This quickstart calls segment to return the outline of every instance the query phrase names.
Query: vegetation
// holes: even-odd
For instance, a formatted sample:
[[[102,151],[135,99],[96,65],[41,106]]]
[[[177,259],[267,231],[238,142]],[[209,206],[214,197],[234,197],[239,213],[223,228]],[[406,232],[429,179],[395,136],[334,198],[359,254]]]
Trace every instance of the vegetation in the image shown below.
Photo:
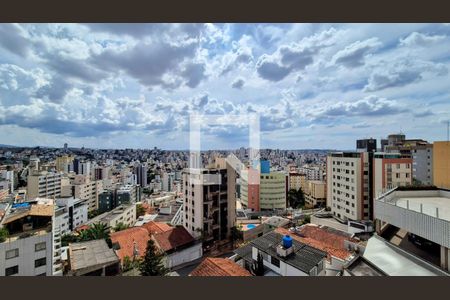
[[[239,230],[236,226],[232,226],[230,230],[231,230],[231,241],[234,247],[235,242],[239,240],[241,237],[241,235]],[[241,225],[240,226],[241,228]]]
[[[9,234],[8,230],[5,228],[0,228],[0,243],[5,241],[8,238]]]
[[[128,256],[125,256],[123,260],[122,267],[122,271],[125,272],[130,271],[134,269],[138,269],[140,264],[140,261],[137,259],[132,259]]]
[[[121,231],[126,229],[130,227],[129,226],[121,222],[117,224],[115,224],[117,225],[113,228],[115,232]]]
[[[68,246],[70,242],[71,243],[78,242],[78,237],[72,234],[66,234],[61,237],[61,245],[64,247]]]
[[[73,234],[69,234],[62,236],[61,240],[62,246],[66,246],[70,243],[89,241],[92,240],[105,239],[110,248],[112,246],[112,242],[111,242],[109,230],[107,229],[106,225],[100,223],[96,223],[92,225],[91,224],[90,228],[82,231],[77,235]]]
[[[291,207],[295,209],[300,208],[302,208],[305,204],[305,199],[304,194],[301,188],[299,190],[291,189],[288,192],[288,202],[290,206]]]
[[[264,276],[265,270],[263,261],[263,257],[261,253],[258,253],[257,260],[258,261],[254,262],[252,267],[251,268],[253,275],[258,276]]]
[[[136,217],[137,219],[140,215],[141,216],[145,215],[146,211],[142,205],[143,204],[137,204],[136,207]]]
[[[162,264],[163,255],[158,253],[153,240],[149,239],[147,246],[146,254],[145,255],[139,266],[139,270],[143,276],[163,276],[165,275],[170,271],[164,267],[163,262]]]
[[[95,217],[101,213],[97,210],[95,210],[93,211],[88,212],[88,219],[91,219]]]

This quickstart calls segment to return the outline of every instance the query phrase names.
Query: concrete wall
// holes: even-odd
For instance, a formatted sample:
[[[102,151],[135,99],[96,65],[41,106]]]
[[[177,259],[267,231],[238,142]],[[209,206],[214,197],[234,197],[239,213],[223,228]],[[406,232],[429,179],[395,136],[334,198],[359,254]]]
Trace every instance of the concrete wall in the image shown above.
[[[52,244],[53,236],[51,231],[49,233],[16,240],[11,242],[5,241],[7,242],[0,243],[0,276],[5,276],[5,269],[17,265],[19,273],[13,276],[36,276],[44,273],[48,276],[51,276],[53,271],[52,250]],[[18,248],[19,250],[19,256],[11,259],[6,259],[6,251]],[[46,258],[46,265],[35,268],[35,259]],[[39,243],[44,242],[46,243],[46,249],[36,252],[35,249],[35,244]]]
[[[193,261],[202,257],[202,244],[198,243],[186,249],[180,250],[182,251],[177,251],[166,256],[164,261],[164,265],[168,268],[173,268],[180,265]]]

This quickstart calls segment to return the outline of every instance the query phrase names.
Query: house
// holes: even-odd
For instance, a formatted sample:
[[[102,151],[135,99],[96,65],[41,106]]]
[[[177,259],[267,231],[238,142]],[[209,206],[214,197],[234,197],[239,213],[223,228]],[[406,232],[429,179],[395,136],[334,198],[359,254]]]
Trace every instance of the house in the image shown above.
[[[111,233],[111,240],[117,255],[122,263],[125,257],[134,258],[142,258],[145,254],[148,241],[151,237],[155,242],[155,246],[165,255],[164,260],[164,265],[168,268],[173,268],[192,261],[202,257],[202,245],[191,236],[187,230],[180,226],[172,227],[165,223],[151,221],[139,227],[133,227],[117,232]]]
[[[120,261],[113,249],[110,249],[104,239],[94,240],[85,242],[73,243],[69,244],[68,254],[69,268],[67,275],[72,276],[110,276],[117,275],[120,270],[119,265]]]
[[[227,258],[212,258],[208,257],[188,275],[191,276],[252,276],[251,273],[233,261]]]
[[[183,226],[178,226],[170,229],[170,230],[159,233],[153,234],[152,237],[159,249],[165,253],[164,263],[167,268],[172,268],[193,261],[202,257],[202,243],[195,240],[189,232]]]
[[[245,268],[249,271],[258,258],[259,253],[263,258],[263,262],[265,270],[265,276],[322,276],[326,274],[324,268],[327,255],[326,252],[306,244],[294,239],[289,235],[284,235],[273,231],[253,240],[249,244],[234,251],[236,255],[232,257]]]
[[[326,226],[319,226],[312,224],[307,224],[293,229],[277,228],[274,232],[285,235],[289,234],[294,239],[310,246],[323,251],[327,253],[327,257],[325,266],[326,276],[335,276],[342,271],[345,266],[357,256],[358,252],[364,252],[364,242],[363,242],[352,237],[352,235]]]

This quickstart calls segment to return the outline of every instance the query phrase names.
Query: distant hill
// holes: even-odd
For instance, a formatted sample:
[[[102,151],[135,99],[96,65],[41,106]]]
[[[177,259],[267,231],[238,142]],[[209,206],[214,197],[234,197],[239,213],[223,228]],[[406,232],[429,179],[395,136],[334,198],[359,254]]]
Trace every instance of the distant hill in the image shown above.
[[[17,146],[10,145],[0,144],[0,148],[17,148]]]

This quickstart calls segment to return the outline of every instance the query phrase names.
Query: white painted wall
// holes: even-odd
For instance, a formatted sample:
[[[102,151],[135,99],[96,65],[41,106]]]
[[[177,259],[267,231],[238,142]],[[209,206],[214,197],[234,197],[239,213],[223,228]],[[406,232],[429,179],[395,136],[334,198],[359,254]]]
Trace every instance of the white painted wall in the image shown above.
[[[166,256],[165,259],[165,266],[168,268],[172,268],[182,264],[187,263],[193,261],[202,257],[202,244],[200,243],[187,248],[180,251],[177,251]]]

